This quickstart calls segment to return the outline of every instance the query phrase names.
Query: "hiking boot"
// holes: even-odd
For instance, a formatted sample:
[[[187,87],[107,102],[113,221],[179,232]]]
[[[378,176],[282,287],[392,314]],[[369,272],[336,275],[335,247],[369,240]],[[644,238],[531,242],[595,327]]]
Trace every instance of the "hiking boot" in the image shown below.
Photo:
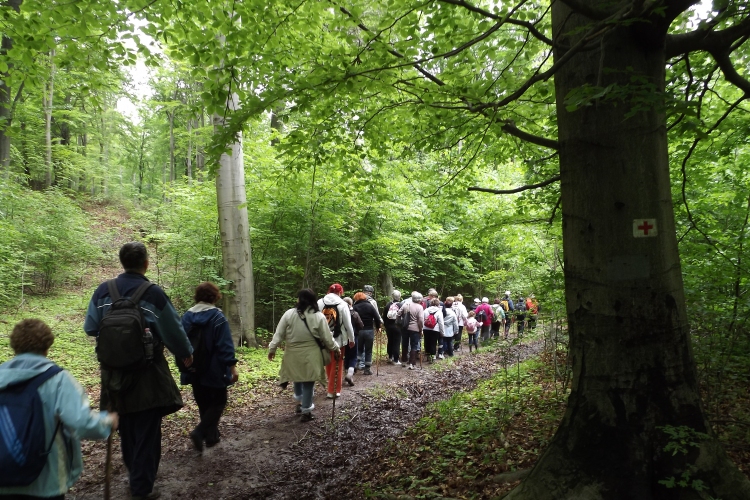
[[[333,399],[333,393],[327,393],[326,398],[329,399]]]
[[[353,378],[351,376],[347,375],[344,378],[344,379],[347,383],[350,386],[354,386]]]
[[[300,422],[305,423],[303,422],[308,422],[315,419],[315,418],[312,413],[308,413],[310,412],[306,413],[303,413],[300,418]]]
[[[372,375],[371,369],[368,365],[367,368],[366,366],[363,372],[363,375]]]
[[[192,443],[196,451],[201,455],[204,449],[203,442],[203,438],[193,431],[194,432],[191,432],[189,436]]]
[[[415,365],[410,363],[408,364],[408,368],[409,370],[413,370],[415,369]],[[406,366],[405,364],[404,366]]]
[[[402,363],[401,364],[400,360],[396,359],[394,364],[397,365],[401,365]]]
[[[444,358],[444,353],[443,355],[442,353],[438,355],[438,359],[443,360]]]
[[[159,490],[157,488],[153,488],[151,492],[151,493],[148,494],[144,496],[134,496],[136,495],[131,496],[131,500],[154,500],[160,498],[161,494]]]
[[[301,404],[297,404],[295,408],[295,414],[301,414]]]

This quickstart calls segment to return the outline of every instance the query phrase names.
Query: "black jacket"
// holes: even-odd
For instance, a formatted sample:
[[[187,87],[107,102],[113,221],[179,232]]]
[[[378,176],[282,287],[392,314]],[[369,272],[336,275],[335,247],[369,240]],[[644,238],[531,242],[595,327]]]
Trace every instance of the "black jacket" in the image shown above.
[[[359,314],[364,326],[361,330],[372,330],[376,328],[380,328],[382,324],[378,313],[372,305],[366,300],[359,300],[353,305],[353,309]]]

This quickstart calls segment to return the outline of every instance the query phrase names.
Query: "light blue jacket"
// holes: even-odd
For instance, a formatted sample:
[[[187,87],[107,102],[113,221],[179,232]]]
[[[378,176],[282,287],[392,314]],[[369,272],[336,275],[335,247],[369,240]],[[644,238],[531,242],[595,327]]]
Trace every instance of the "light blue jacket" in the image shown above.
[[[56,427],[58,419],[62,422],[61,431],[57,433],[45,467],[38,478],[29,486],[0,488],[0,495],[17,494],[46,497],[64,495],[80,476],[83,468],[80,439],[104,439],[109,437],[111,426],[106,412],[97,412],[90,409],[88,398],[82,387],[68,371],[62,371],[45,382],[38,389],[45,412],[44,416],[46,440],[49,444]],[[47,370],[54,363],[45,357],[25,352],[0,365],[0,391],[11,384],[27,380]]]

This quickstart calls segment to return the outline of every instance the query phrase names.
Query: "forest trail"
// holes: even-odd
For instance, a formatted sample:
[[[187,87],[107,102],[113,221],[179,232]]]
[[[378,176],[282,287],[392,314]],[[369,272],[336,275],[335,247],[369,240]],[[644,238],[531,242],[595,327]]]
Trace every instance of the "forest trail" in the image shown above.
[[[302,424],[295,414],[291,388],[282,391],[270,380],[257,389],[258,399],[250,405],[233,407],[221,420],[222,441],[199,457],[193,450],[187,435],[196,423],[196,410],[190,394],[183,390],[186,406],[172,418],[165,419],[162,442],[163,454],[156,484],[164,498],[197,499],[307,499],[342,497],[359,498],[362,493],[357,487],[361,470],[389,438],[396,438],[421,416],[428,403],[448,398],[456,392],[472,389],[478,381],[494,374],[504,362],[498,350],[485,349],[470,355],[465,348],[450,361],[440,361],[413,371],[381,362],[378,375],[366,376],[356,373],[354,387],[346,387],[336,406],[335,428],[331,423],[332,401],[325,398],[325,390],[316,386],[314,421]],[[103,468],[106,444],[98,442],[85,444],[86,467],[82,479],[70,492],[69,498],[76,500],[101,498],[103,489]],[[127,478],[116,441],[114,449],[113,499],[128,499]],[[541,345],[533,342],[517,344],[508,354],[510,364],[540,353]]]

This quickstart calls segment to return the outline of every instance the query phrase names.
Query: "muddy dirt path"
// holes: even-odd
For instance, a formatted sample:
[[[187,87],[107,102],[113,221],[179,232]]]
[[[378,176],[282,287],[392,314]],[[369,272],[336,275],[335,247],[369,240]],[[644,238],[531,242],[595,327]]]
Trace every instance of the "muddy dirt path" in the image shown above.
[[[162,459],[156,484],[165,499],[279,499],[362,498],[363,494],[358,485],[359,471],[390,438],[398,438],[406,428],[420,417],[428,403],[448,398],[456,392],[473,389],[478,380],[491,376],[503,365],[500,350],[485,349],[476,354],[469,354],[465,345],[464,351],[457,354],[450,364],[443,361],[411,371],[398,366],[381,363],[378,376],[355,374],[355,387],[345,387],[342,397],[337,400],[335,426],[331,422],[332,401],[325,398],[325,390],[316,385],[315,420],[303,424],[295,414],[291,388],[282,391],[271,382],[264,383],[258,390],[259,395],[250,405],[232,408],[221,420],[222,442],[198,456],[192,449],[187,434],[197,422],[197,410],[188,391],[182,393],[187,406],[163,424]],[[81,480],[68,495],[69,499],[97,499],[103,497],[103,474],[106,443],[84,443],[85,469]],[[114,499],[128,499],[127,476],[119,452],[119,443],[115,442],[114,450],[112,490]],[[540,343],[517,344],[509,354],[509,363],[536,355],[541,349]]]

